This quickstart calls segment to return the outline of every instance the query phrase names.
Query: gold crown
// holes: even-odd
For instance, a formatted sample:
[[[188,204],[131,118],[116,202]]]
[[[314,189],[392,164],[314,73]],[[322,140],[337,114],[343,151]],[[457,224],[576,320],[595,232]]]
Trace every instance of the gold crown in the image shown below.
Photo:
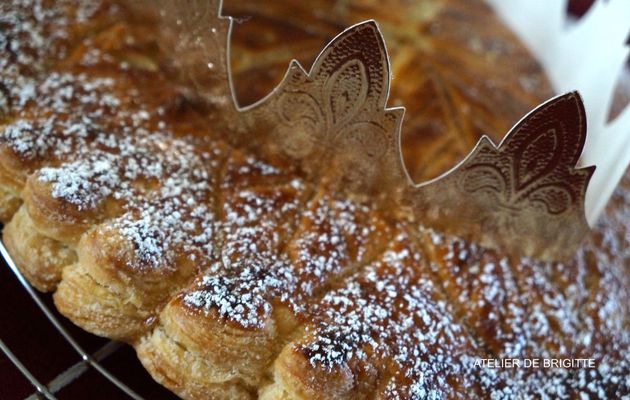
[[[387,51],[377,23],[371,20],[352,26],[333,39],[319,55],[308,73],[296,60],[292,61],[282,82],[267,96],[251,106],[241,108],[236,104],[229,66],[229,49],[232,20],[221,15],[221,2],[217,0],[160,0],[159,5],[163,36],[159,40],[171,55],[183,82],[197,89],[199,95],[214,108],[214,120],[232,134],[229,140],[268,156],[285,158],[310,174],[317,174],[323,165],[334,165],[338,172],[337,188],[395,202],[401,207],[412,207],[414,215],[425,225],[516,254],[551,260],[565,258],[571,254],[588,230],[584,212],[584,196],[594,167],[577,169],[576,165],[586,140],[586,123],[581,97],[575,92],[551,99],[531,112],[512,128],[498,146],[485,136],[463,161],[438,178],[416,185],[409,178],[402,159],[400,133],[404,108],[386,108],[391,80]]]

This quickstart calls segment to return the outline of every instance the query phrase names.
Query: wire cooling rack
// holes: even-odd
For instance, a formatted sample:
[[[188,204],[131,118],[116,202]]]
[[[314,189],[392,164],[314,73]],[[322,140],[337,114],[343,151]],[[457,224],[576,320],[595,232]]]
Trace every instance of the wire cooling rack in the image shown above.
[[[4,267],[2,296],[8,296],[5,285],[11,288],[22,286],[15,291],[25,299],[3,299],[2,307],[14,308],[13,315],[2,321],[4,328],[0,327],[0,349],[9,362],[0,363],[0,374],[5,376],[4,382],[0,377],[0,398],[24,398],[24,386],[29,387],[24,381],[20,391],[10,386],[18,386],[15,378],[7,377],[12,372],[14,376],[22,375],[32,386],[32,394],[26,394],[27,399],[42,399],[75,398],[76,395],[64,394],[68,387],[83,379],[89,379],[97,382],[96,394],[88,397],[93,398],[119,398],[144,399],[141,395],[121,379],[121,375],[132,375],[135,384],[144,390],[144,396],[152,398],[176,398],[149,378],[133,355],[127,354],[127,358],[124,362],[126,368],[135,363],[131,368],[136,372],[129,374],[124,370],[115,374],[102,364],[109,358],[117,358],[122,353],[131,353],[129,347],[114,341],[107,341],[79,331],[74,335],[69,332],[74,329],[50,305],[47,295],[41,295],[32,287],[21,273],[0,240],[0,253],[9,270],[16,276],[17,282],[13,281],[10,273]],[[19,344],[10,346],[3,336],[7,334],[7,326],[14,323],[19,324],[24,312],[20,307],[30,299],[36,306],[26,304],[33,310],[26,310],[32,314],[37,314],[39,309],[43,315],[31,315],[34,319],[49,330],[28,326],[24,331],[33,330],[37,332],[23,332],[33,338]],[[58,364],[47,358],[47,354],[31,354],[37,349],[24,349],[31,345],[33,341],[43,341],[40,346],[62,347],[56,341],[69,348],[65,353],[74,360],[60,368],[53,368],[52,364]],[[77,339],[78,335],[88,337],[92,347],[98,345],[94,351],[87,351],[85,346]],[[57,370],[61,371],[44,382],[33,369],[33,357],[40,375],[49,376]],[[30,364],[18,355],[18,354],[30,354]],[[12,336],[23,336],[20,331]],[[61,338],[51,338],[56,334]],[[29,296],[24,296],[23,292],[24,290]],[[14,371],[7,371],[15,367]]]

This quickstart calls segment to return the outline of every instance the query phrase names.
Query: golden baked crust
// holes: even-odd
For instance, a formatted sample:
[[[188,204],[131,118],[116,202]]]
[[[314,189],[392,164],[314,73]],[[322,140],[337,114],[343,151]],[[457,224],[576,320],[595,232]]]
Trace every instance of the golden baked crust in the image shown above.
[[[4,188],[0,189],[0,223],[4,224],[4,223],[8,222],[17,211],[21,205],[22,202],[20,197],[12,193]]]
[[[422,398],[434,396],[449,398],[539,396],[574,398],[587,395],[597,398],[615,398],[629,391],[623,377],[628,375],[628,314],[620,305],[629,301],[627,270],[630,263],[628,248],[630,170],[593,234],[571,262],[542,264],[528,259],[512,259],[451,237],[446,237],[431,231],[421,231],[420,236],[399,231],[387,250],[372,263],[327,293],[311,314],[312,321],[301,326],[296,339],[286,345],[274,363],[272,382],[260,392],[262,398],[310,399],[315,398],[363,398],[377,393],[376,398]],[[598,368],[542,369],[512,368],[486,370],[474,367],[474,360],[480,358],[504,359],[547,358],[595,358]]]
[[[278,160],[265,160],[225,144],[208,123],[202,106],[182,95],[157,46],[154,20],[134,14],[120,2],[66,0],[40,15],[20,2],[1,3],[0,35],[28,59],[0,54],[0,87],[4,102],[0,143],[0,188],[8,199],[7,216],[24,201],[3,232],[4,241],[26,277],[39,289],[53,291],[56,307],[78,325],[96,334],[129,342],[154,378],[184,398],[366,398],[420,398],[433,395],[449,398],[600,394],[619,396],[628,392],[629,348],[627,303],[628,295],[630,177],[626,179],[592,237],[569,264],[545,264],[515,259],[421,228],[421,224],[369,200],[333,192],[327,179],[336,171],[323,169],[316,181]],[[464,154],[484,129],[498,135],[546,95],[546,87],[514,84],[512,76],[543,81],[540,69],[480,2],[433,1],[418,15],[401,2],[391,1],[409,20],[378,11],[372,2],[340,2],[338,12],[315,18],[295,3],[295,16],[313,22],[312,36],[304,33],[296,43],[315,45],[316,39],[364,17],[382,16],[385,35],[391,35],[394,74],[409,84],[393,86],[393,95],[422,109],[411,110],[411,130],[426,138],[409,147],[418,177],[432,175],[425,160],[440,169]],[[593,357],[600,367],[596,370],[495,371],[473,367],[476,358]],[[405,32],[410,26],[426,35],[419,62]],[[244,2],[231,4],[242,12],[271,13],[284,2],[262,7]],[[256,58],[260,47],[237,39],[236,47]],[[455,76],[450,63],[482,74]],[[246,56],[236,71],[251,71]],[[271,24],[267,31],[290,29],[283,24]],[[280,62],[262,57],[264,69]],[[436,137],[437,132],[453,132],[453,136]],[[19,49],[32,42],[36,49]],[[490,34],[502,38],[483,41]]]
[[[43,235],[35,228],[25,207],[20,207],[4,230],[3,238],[4,244],[21,271],[32,285],[44,292],[53,291],[56,287],[61,278],[61,273],[64,267],[76,262],[77,257],[75,252],[60,242]]]

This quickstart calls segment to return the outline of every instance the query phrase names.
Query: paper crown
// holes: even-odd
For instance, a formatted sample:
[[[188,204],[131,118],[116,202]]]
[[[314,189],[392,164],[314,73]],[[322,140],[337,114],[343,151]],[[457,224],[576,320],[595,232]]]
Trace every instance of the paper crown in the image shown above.
[[[184,83],[196,87],[198,92],[215,110],[216,122],[227,128],[231,141],[269,156],[286,158],[306,172],[316,175],[324,168],[336,168],[339,188],[359,194],[368,194],[379,200],[397,201],[401,207],[409,207],[422,224],[519,255],[526,255],[549,260],[561,259],[570,255],[588,230],[584,214],[584,199],[588,182],[594,168],[576,169],[586,138],[586,118],[581,98],[575,91],[550,100],[527,115],[513,128],[498,146],[484,136],[466,159],[441,177],[418,185],[413,184],[406,171],[401,153],[400,132],[404,109],[386,107],[390,83],[389,61],[383,38],[375,21],[367,21],[348,28],[331,41],[318,56],[309,72],[305,71],[296,60],[291,63],[283,80],[269,95],[253,105],[243,108],[236,104],[229,66],[230,18],[221,16],[221,2],[204,0],[161,0],[159,6],[164,36],[163,44],[171,54]]]

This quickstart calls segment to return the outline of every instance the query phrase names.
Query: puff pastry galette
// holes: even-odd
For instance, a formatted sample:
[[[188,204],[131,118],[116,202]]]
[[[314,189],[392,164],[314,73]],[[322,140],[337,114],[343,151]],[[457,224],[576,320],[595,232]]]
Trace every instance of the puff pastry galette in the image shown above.
[[[282,159],[272,159],[229,144],[230,132],[212,123],[212,110],[182,86],[158,42],[156,23],[119,0],[11,0],[0,4],[0,218],[4,221],[3,240],[23,274],[38,290],[51,291],[59,311],[88,332],[133,344],[143,365],[157,381],[185,399],[263,399],[619,398],[629,394],[630,346],[628,305],[630,300],[630,174],[622,183],[604,216],[572,261],[562,264],[515,258],[425,228],[402,210],[332,189],[333,166],[320,170],[317,180]],[[378,18],[390,47],[394,77],[392,99],[409,107],[405,159],[416,179],[433,178],[468,152],[482,132],[500,136],[523,114],[549,96],[549,90],[539,66],[483,3],[476,1],[428,1],[420,5],[403,1],[372,1],[313,2],[226,2],[226,13],[255,16],[235,33],[233,70],[241,98],[257,99],[273,87],[278,65],[286,69],[286,57],[273,51],[284,40],[295,56],[315,55],[330,36],[359,19]],[[483,368],[478,359],[595,359],[596,368]]]

